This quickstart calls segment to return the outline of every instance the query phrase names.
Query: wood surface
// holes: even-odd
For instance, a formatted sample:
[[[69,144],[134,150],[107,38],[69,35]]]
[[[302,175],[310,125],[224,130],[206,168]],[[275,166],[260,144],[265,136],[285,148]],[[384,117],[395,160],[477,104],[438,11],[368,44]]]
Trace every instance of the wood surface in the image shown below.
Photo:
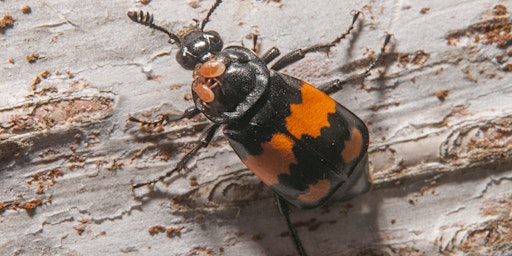
[[[163,112],[179,113],[191,105],[190,96],[191,72],[182,69],[175,61],[176,48],[167,43],[166,35],[131,22],[126,15],[126,11],[142,9],[153,13],[157,24],[176,32],[202,18],[212,1],[154,0],[146,4],[137,1],[3,0],[0,4],[0,19],[10,14],[15,22],[6,17],[0,24],[0,255],[295,255],[295,249],[269,190],[245,168],[221,134],[189,164],[187,170],[150,190],[143,188],[132,191],[131,182],[145,182],[170,170],[192,145],[208,122],[203,116],[167,126],[157,133],[149,133],[127,120],[129,116],[151,118]],[[370,192],[346,202],[334,202],[315,210],[293,210],[292,217],[309,255],[512,255],[512,90],[511,1],[289,1],[225,0],[216,11],[205,28],[219,32],[226,44],[252,46],[251,33],[258,33],[260,54],[274,45],[284,52],[332,40],[349,27],[352,9],[364,12],[354,32],[329,52],[312,54],[282,72],[317,85],[336,78],[346,78],[363,71],[381,47],[386,32],[394,34],[383,62],[364,83],[348,85],[332,97],[364,119],[371,132],[370,169],[374,185]],[[30,5],[31,12],[22,13],[22,5]]]

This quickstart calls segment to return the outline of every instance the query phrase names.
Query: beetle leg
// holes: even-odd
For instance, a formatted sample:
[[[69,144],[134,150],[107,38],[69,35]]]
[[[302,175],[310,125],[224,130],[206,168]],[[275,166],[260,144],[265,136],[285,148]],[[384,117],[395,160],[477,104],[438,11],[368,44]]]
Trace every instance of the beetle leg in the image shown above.
[[[270,49],[264,54],[259,58],[266,64],[270,63],[272,61],[280,55],[280,51],[278,48],[274,47],[273,47]]]
[[[257,41],[258,43],[258,34],[256,33],[251,33],[250,36],[252,36],[253,42],[253,47],[250,49],[254,52],[257,53],[259,49],[258,48]]]
[[[205,130],[199,139],[195,147],[191,150],[184,156],[181,159],[175,167],[171,170],[155,179],[151,180],[152,181],[142,183],[132,184],[132,188],[135,189],[147,185],[151,185],[163,180],[168,177],[170,177],[173,173],[178,172],[185,167],[189,160],[193,158],[196,153],[202,148],[207,147],[211,141],[215,133],[220,126],[220,124],[213,124]]]
[[[330,81],[319,86],[317,88],[325,93],[329,95],[342,89],[344,84],[346,84],[348,80],[344,80],[336,79],[331,81]]]
[[[331,48],[337,44],[348,35],[350,34],[354,27],[354,25],[358,17],[362,13],[359,11],[354,11],[353,15],[353,19],[351,24],[349,28],[341,35],[331,42],[330,43],[322,44],[315,45],[311,47],[303,49],[298,49],[289,53],[285,55],[279,59],[272,65],[271,69],[278,71],[304,58],[307,53],[323,51],[324,52],[328,52]]]
[[[195,106],[187,109],[180,115],[170,114],[168,113],[159,115],[159,117],[155,119],[147,121],[148,120],[141,120],[130,116],[128,120],[134,122],[140,123],[140,125],[149,128],[154,128],[159,126],[166,125],[172,122],[176,122],[177,121],[185,118],[189,119],[199,114],[200,112]]]
[[[288,230],[289,233],[296,246],[296,248],[300,256],[307,256],[307,254],[304,249],[297,233],[290,220],[289,213],[290,213],[289,206],[288,202],[283,198],[279,195],[275,194],[278,207],[280,212],[285,218],[287,224]]]
[[[374,61],[372,61],[365,71],[355,76],[344,80],[336,79],[328,82],[319,86],[318,89],[329,95],[341,90],[344,84],[351,83],[359,82],[360,83],[368,76],[370,72],[378,63],[382,59],[385,49],[391,38],[392,34],[387,33],[383,44],[378,55]]]

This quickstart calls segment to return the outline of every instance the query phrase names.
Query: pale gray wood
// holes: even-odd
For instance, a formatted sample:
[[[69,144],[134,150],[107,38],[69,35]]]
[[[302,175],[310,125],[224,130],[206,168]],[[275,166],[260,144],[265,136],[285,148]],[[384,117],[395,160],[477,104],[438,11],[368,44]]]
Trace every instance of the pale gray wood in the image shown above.
[[[221,135],[189,165],[189,172],[173,178],[168,186],[160,183],[152,194],[144,189],[131,192],[130,181],[141,182],[154,178],[173,167],[207,123],[204,117],[182,122],[151,136],[126,121],[129,115],[156,114],[165,111],[181,111],[193,103],[184,99],[190,89],[191,73],[180,68],[174,59],[175,49],[167,43],[166,36],[131,22],[126,16],[126,11],[140,8],[153,12],[158,24],[175,31],[202,18],[212,1],[152,1],[145,7],[137,1],[8,1],[0,1],[0,15],[11,14],[17,21],[0,35],[0,198],[5,207],[0,216],[0,255],[189,255],[210,250],[216,255],[295,255],[295,250],[289,238],[281,235],[287,228],[276,208],[270,192],[244,167]],[[328,54],[314,54],[283,71],[315,85],[364,70],[368,53],[380,49],[386,31],[394,35],[384,69],[381,65],[363,85],[351,85],[332,96],[366,121],[371,131],[370,168],[375,185],[372,191],[347,202],[334,202],[323,208],[305,211],[295,210],[292,216],[307,251],[312,255],[421,255],[510,254],[512,111],[511,46],[498,47],[497,43],[485,44],[486,36],[471,29],[490,20],[510,22],[510,13],[499,15],[494,9],[498,1],[371,1],[348,3],[344,1],[225,1],[216,11],[206,28],[218,31],[228,45],[253,44],[245,35],[259,32],[262,51],[276,45],[284,52],[333,39],[348,27],[353,9],[363,10],[364,15],[358,24],[358,30]],[[181,229],[179,237],[168,237],[162,233],[151,236],[147,231],[156,225]],[[8,207],[13,201],[31,202],[39,198],[45,203],[30,211]],[[44,178],[50,170],[63,172],[54,181],[28,182],[37,174]],[[51,75],[32,87],[34,79],[47,69]],[[40,58],[30,65],[25,57],[36,52]],[[31,14],[21,14],[21,4],[31,5]],[[443,90],[450,90],[443,102],[435,94]],[[191,186],[190,177],[196,177],[200,186]],[[510,2],[500,2],[511,10]],[[395,61],[401,55],[402,64]]]

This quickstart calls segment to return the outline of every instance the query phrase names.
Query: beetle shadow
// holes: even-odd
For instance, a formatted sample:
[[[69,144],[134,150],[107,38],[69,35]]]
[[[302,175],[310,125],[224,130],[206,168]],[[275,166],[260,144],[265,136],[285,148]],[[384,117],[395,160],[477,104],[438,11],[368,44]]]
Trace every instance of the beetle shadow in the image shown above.
[[[381,240],[379,232],[378,211],[382,197],[374,195],[379,191],[372,191],[343,202],[335,201],[327,203],[321,207],[314,209],[302,209],[292,208],[290,216],[292,224],[295,228],[308,255],[355,255],[361,252],[367,252],[375,242]],[[251,203],[248,207],[241,207],[238,214],[230,222],[238,228],[238,236],[242,236],[241,240],[251,240],[260,246],[256,250],[253,246],[251,253],[260,252],[264,255],[297,255],[295,246],[288,232],[287,226],[284,218],[280,213],[274,200],[270,198]]]
[[[509,175],[512,165],[512,161],[508,160],[494,165],[464,169],[442,174],[432,173],[388,183],[381,184],[365,194],[344,202],[329,202],[320,208],[309,210],[294,209],[290,216],[304,247],[309,255],[385,255],[394,254],[392,249],[399,249],[401,245],[396,242],[392,235],[399,235],[402,229],[407,230],[414,227],[406,225],[416,225],[412,222],[402,223],[402,217],[411,218],[421,226],[426,219],[414,218],[418,212],[423,212],[422,208],[430,206],[438,201],[453,200],[458,197],[447,192],[454,191],[451,187],[463,184],[478,183],[485,179],[489,180],[487,186],[480,192],[485,194],[489,187],[499,185],[503,182],[512,180]],[[255,202],[246,207],[241,207],[239,212],[231,222],[238,227],[238,235],[243,241],[251,240],[261,247],[250,252],[261,251],[263,255],[297,255],[295,247],[288,234],[286,224],[272,200],[268,199],[259,202]],[[445,218],[448,208],[439,212],[432,212],[437,218]],[[410,198],[418,198],[418,203]]]
[[[345,55],[347,59],[352,59],[353,57],[353,53],[354,47],[356,43],[359,39],[359,37],[363,30],[364,26],[364,20],[359,19],[355,24],[354,29],[350,35],[350,37],[348,39],[348,47],[345,48]]]

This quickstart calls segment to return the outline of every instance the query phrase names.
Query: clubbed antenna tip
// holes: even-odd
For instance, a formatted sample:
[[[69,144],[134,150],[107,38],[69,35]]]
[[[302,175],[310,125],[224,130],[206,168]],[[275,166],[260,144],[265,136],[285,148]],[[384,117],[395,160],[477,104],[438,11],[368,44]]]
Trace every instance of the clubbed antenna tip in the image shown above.
[[[133,21],[140,24],[162,32],[168,35],[171,40],[171,43],[177,44],[179,48],[180,46],[181,48],[181,42],[178,36],[170,32],[166,29],[153,23],[154,19],[153,20],[153,15],[148,12],[144,13],[141,9],[140,11],[129,11],[127,12],[127,16]]]

